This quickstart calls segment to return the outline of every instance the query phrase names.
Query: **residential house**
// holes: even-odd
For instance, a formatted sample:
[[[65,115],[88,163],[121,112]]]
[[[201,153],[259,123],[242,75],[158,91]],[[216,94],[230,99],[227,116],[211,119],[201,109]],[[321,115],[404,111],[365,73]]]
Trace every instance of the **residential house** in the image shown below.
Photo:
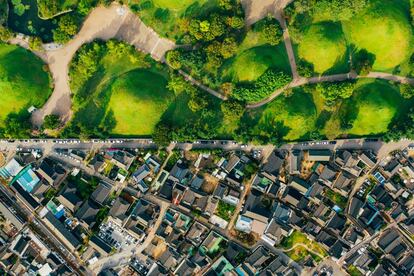
[[[102,181],[99,184],[93,193],[92,192],[91,199],[92,199],[96,202],[102,205],[106,200],[109,196],[112,190],[112,185]]]

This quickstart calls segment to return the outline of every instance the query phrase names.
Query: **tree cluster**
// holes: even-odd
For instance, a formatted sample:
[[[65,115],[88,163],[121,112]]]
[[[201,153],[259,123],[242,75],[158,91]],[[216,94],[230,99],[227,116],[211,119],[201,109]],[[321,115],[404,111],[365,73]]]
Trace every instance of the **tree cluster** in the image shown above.
[[[240,101],[253,102],[260,100],[268,96],[276,90],[285,86],[292,81],[292,77],[286,73],[277,71],[273,69],[269,69],[253,83],[241,84],[235,87],[231,96]]]
[[[30,120],[30,113],[25,110],[18,112],[13,112],[8,114],[4,121],[4,127],[0,131],[0,136],[6,138],[29,138],[30,134],[31,125]]]
[[[401,94],[403,98],[408,99],[412,98],[414,95],[414,87],[412,85],[408,84],[400,84],[399,89],[400,87],[400,94]]]
[[[369,3],[369,0],[298,0],[294,2],[294,9],[295,13],[300,14],[308,13],[312,17],[321,20],[341,21],[345,21],[350,19],[357,14],[364,10]]]
[[[53,38],[54,42],[63,44],[69,41],[78,31],[78,27],[79,23],[77,17],[71,14],[67,14],[59,18],[57,27],[53,32]]]
[[[43,126],[44,129],[52,129],[50,130],[56,129],[60,126],[61,122],[59,117],[58,115],[50,114],[51,115],[46,115],[44,119]]]
[[[259,33],[260,35],[261,40],[271,45],[277,45],[281,42],[282,38],[282,29],[279,24],[277,20],[272,17],[266,17],[266,18],[262,20],[255,24],[254,29],[254,31]]]
[[[412,108],[407,112],[399,117],[394,119],[389,130],[384,136],[384,140],[387,141],[398,140],[402,138],[414,139],[414,108]]]
[[[319,92],[323,98],[327,101],[328,104],[333,104],[336,100],[341,99],[345,99],[351,97],[353,93],[355,87],[355,83],[353,82],[335,82],[331,83],[327,82],[328,83],[320,83],[316,86],[317,92]]]
[[[366,49],[362,49],[360,50],[354,54],[353,68],[356,72],[358,75],[365,76],[369,74],[372,70],[372,67],[374,63],[376,58],[374,54],[369,53]]]
[[[22,0],[11,0],[11,2],[13,6],[13,11],[16,15],[21,16],[25,13],[25,11],[29,9],[31,7],[28,5],[26,5],[22,3]]]

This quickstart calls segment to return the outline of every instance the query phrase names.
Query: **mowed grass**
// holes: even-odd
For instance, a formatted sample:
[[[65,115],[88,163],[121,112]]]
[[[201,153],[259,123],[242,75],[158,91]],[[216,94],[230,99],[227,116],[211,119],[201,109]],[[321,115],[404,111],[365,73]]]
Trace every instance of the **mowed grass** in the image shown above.
[[[405,109],[405,103],[396,87],[382,81],[377,81],[360,86],[356,91],[351,98],[342,104],[340,112],[346,119],[352,123],[352,127],[347,131],[350,135],[354,135],[358,136],[367,135],[381,134],[388,131],[388,127],[394,117],[400,112]]]
[[[108,107],[108,112],[112,112],[116,123],[115,128],[111,131],[115,134],[124,135],[151,135],[156,125],[165,111],[171,103],[173,96],[172,92],[166,89],[167,80],[162,75],[145,70],[136,70],[129,73],[116,80],[109,88],[111,96]]]
[[[4,120],[9,113],[14,112],[18,112],[31,106],[40,107],[47,101],[51,93],[50,78],[49,73],[45,72],[44,64],[40,59],[25,49],[15,46],[0,43],[0,126],[3,126]]]
[[[267,45],[263,45],[251,48],[241,52],[231,59],[230,59],[223,65],[222,74],[224,79],[228,79],[234,82],[253,81],[257,80],[258,78],[270,68],[276,68],[287,73],[290,73],[289,63],[285,47],[283,43],[276,46]]]
[[[365,49],[376,56],[376,58],[373,69],[383,71],[390,71],[395,67],[407,60],[410,56],[413,50],[413,33],[408,11],[408,6],[406,1],[396,0],[371,0],[372,4],[366,11],[347,22],[343,22],[343,29],[349,43],[354,45],[359,49]]]
[[[321,245],[315,241],[312,240],[307,237],[306,234],[300,232],[296,230],[291,234],[291,235],[285,238],[281,241],[280,246],[281,247],[285,249],[290,249],[299,244],[304,245],[308,248],[322,256],[327,256],[327,252],[323,249]],[[306,248],[301,246],[300,249],[308,251]]]
[[[342,64],[347,62],[346,54],[347,50],[347,43],[342,31],[341,24],[330,22],[322,22],[320,23],[312,24],[305,32],[303,38],[300,42],[298,50],[299,57],[304,59],[314,65],[315,72],[320,73],[324,73],[338,64]]]
[[[252,126],[258,134],[264,129],[269,129],[276,126],[281,123],[283,124],[283,128],[281,131],[283,138],[287,141],[292,141],[300,139],[315,130],[315,125],[317,112],[316,107],[312,100],[312,96],[299,89],[294,91],[292,95],[288,97],[279,97],[272,102],[261,108],[247,112],[250,117],[254,118]]]

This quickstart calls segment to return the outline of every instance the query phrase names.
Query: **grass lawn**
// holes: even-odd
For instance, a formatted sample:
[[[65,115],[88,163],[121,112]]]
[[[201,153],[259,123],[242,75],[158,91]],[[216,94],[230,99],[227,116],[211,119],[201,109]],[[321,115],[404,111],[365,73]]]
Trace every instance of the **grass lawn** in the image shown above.
[[[7,115],[12,112],[18,112],[31,106],[41,107],[47,100],[51,93],[51,83],[49,73],[45,71],[44,63],[38,58],[28,51],[20,47],[0,43],[0,126],[2,126]]]
[[[99,61],[98,70],[83,84],[76,83],[76,87],[72,82],[72,90],[75,95],[74,108],[75,114],[73,124],[79,123],[84,126],[93,129],[99,126],[113,135],[132,136],[146,136],[151,135],[155,126],[165,112],[173,102],[174,96],[166,87],[168,76],[165,68],[154,63],[148,62],[139,57],[136,51],[132,48],[130,53],[119,56],[109,52],[105,53]]]
[[[290,67],[285,47],[283,43],[276,46],[267,45],[263,45],[251,48],[241,52],[234,57],[226,61],[222,68],[222,74],[224,79],[228,79],[234,82],[250,81],[254,81],[260,77],[268,68],[276,68],[287,73],[290,73]]]
[[[168,107],[171,102],[174,94],[166,89],[167,80],[161,75],[145,70],[137,70],[129,73],[118,79],[110,86],[111,96],[108,107],[108,112],[112,112],[117,126],[111,131],[115,134],[126,135],[151,135],[155,126],[159,121],[163,113]]]
[[[249,115],[253,118],[251,126],[256,128],[259,133],[261,129],[267,129],[273,127],[278,122],[282,122],[285,129],[283,130],[284,138],[288,141],[297,140],[307,135],[307,134],[315,129],[316,115],[316,108],[310,94],[299,89],[294,91],[292,95],[288,97],[281,96],[265,106],[261,108],[249,111]]]
[[[330,22],[324,22],[311,25],[305,32],[303,38],[300,42],[298,50],[299,57],[304,59],[314,65],[314,68],[317,73],[323,73],[334,67],[340,67],[340,69],[344,68],[343,72],[350,71],[347,67],[347,44],[343,34],[341,24]]]
[[[393,68],[407,60],[412,53],[413,47],[413,32],[409,15],[408,2],[399,0],[372,0],[372,5],[362,14],[357,16],[348,22],[343,22],[343,29],[349,43],[354,45],[360,49],[365,49],[376,56],[376,60],[373,69],[383,71],[392,71]]]
[[[293,247],[297,244],[303,244],[313,251],[323,256],[327,256],[327,252],[322,248],[320,244],[310,239],[304,234],[296,230],[291,234],[291,235],[285,238],[281,241],[280,246],[281,247],[285,249],[289,249]],[[297,248],[303,248],[301,249],[308,251],[303,247],[298,246]]]
[[[397,89],[397,88],[383,81],[376,81],[365,84],[362,83],[360,87],[356,89],[352,97],[344,102],[340,108],[340,113],[343,118],[352,124],[352,128],[347,131],[349,134],[358,136],[367,135],[379,134],[387,132],[389,125],[394,117],[405,108],[404,102]]]
[[[235,210],[235,206],[232,205],[220,200],[218,204],[218,206],[216,210],[216,215],[223,219],[229,222]]]
[[[160,35],[173,40],[178,40],[184,35],[183,26],[187,25],[190,18],[206,13],[217,6],[217,0],[182,0],[178,1],[164,0],[131,0],[129,4],[132,10],[136,11],[145,24],[146,24],[155,30]]]

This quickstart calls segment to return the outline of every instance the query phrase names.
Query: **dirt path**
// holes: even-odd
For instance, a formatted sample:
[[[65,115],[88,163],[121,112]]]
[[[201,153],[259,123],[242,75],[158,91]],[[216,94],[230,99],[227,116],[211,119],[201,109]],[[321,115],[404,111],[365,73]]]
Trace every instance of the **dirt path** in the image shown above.
[[[143,24],[139,18],[128,9],[116,3],[112,3],[109,7],[98,7],[93,10],[87,18],[78,34],[70,41],[61,48],[39,52],[33,52],[40,57],[48,64],[54,83],[54,90],[51,96],[43,107],[32,114],[32,121],[35,126],[41,126],[45,115],[52,114],[59,115],[65,123],[71,118],[72,112],[71,90],[69,84],[69,65],[76,52],[83,44],[88,43],[96,39],[100,39],[107,40],[112,38],[116,38],[124,41],[147,53],[151,54],[154,59],[163,60],[165,52],[175,47],[174,43],[168,40],[160,38],[154,31]],[[20,45],[28,49],[28,43],[24,40],[16,38],[11,40],[10,43]]]

